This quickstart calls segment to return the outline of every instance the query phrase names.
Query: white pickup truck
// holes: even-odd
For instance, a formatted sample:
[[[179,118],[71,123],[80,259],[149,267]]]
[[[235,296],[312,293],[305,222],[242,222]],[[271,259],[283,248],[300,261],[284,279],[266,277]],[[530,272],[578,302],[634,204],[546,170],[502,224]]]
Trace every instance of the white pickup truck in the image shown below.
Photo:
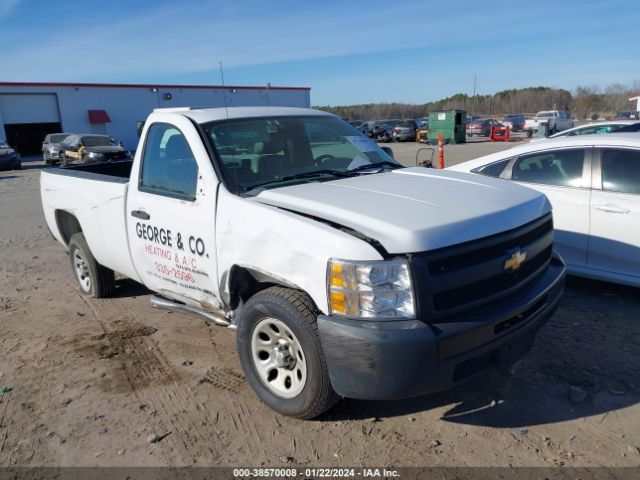
[[[279,413],[310,419],[329,409],[341,396],[362,399],[396,399],[444,389],[490,366],[511,364],[527,351],[539,327],[553,314],[563,290],[565,266],[554,250],[550,203],[542,193],[493,178],[402,165],[347,123],[332,114],[308,109],[254,108],[156,110],[147,118],[134,161],[91,164],[43,170],[41,181],[42,202],[49,229],[69,253],[72,271],[83,294],[102,298],[114,292],[114,271],[152,289],[151,306],[192,314],[237,329],[237,349],[247,379],[260,398]]]
[[[548,122],[549,128],[549,135],[552,135],[556,133],[573,127],[574,123],[570,113],[565,111],[551,110],[553,111],[541,111],[537,113],[535,119],[526,119],[524,130],[531,133],[538,131],[540,121],[541,122]]]

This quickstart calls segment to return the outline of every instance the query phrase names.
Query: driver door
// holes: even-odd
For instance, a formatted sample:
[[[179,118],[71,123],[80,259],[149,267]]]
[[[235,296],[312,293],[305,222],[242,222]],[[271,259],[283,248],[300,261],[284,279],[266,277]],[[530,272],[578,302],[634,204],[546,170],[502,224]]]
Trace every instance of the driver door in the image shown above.
[[[220,308],[215,247],[215,212],[218,181],[207,153],[194,127],[187,118],[171,118],[171,123],[153,123],[146,128],[145,144],[140,156],[140,167],[132,172],[127,202],[127,219],[130,250],[136,271],[148,288],[164,296],[210,311]]]

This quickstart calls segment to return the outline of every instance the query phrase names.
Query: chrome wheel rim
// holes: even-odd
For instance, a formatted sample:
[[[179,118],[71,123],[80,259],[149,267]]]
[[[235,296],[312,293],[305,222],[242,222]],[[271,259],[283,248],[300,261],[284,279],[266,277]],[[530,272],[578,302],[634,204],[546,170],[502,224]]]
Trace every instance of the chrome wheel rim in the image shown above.
[[[87,263],[81,253],[77,248],[73,253],[73,262],[76,276],[81,287],[85,292],[89,292],[91,288],[91,280],[89,270]]]
[[[269,317],[260,320],[253,329],[251,340],[251,351],[254,367],[261,381],[271,392],[280,397],[287,398],[292,398],[300,394],[305,387],[307,375],[306,356],[297,338],[286,324],[280,320]]]

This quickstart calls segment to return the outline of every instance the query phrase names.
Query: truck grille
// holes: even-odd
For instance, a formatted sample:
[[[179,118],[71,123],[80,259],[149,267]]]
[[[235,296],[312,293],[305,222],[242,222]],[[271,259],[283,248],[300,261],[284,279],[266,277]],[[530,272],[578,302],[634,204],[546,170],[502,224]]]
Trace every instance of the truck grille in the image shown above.
[[[553,243],[553,225],[551,214],[521,227],[501,234],[425,254],[426,265],[422,264],[428,273],[428,286],[425,290],[430,293],[430,298],[421,295],[421,301],[426,303],[425,307],[433,312],[437,317],[489,302],[508,293],[515,287],[531,280],[544,271],[552,257]],[[514,255],[522,262],[513,269],[507,268],[507,261]]]
[[[524,263],[522,267],[515,273],[503,273],[489,278],[436,294],[433,297],[434,310],[445,310],[454,308],[469,303],[474,302],[501,292],[512,286],[516,285],[534,274],[550,260],[552,252],[552,247],[550,246],[544,250],[532,259]]]

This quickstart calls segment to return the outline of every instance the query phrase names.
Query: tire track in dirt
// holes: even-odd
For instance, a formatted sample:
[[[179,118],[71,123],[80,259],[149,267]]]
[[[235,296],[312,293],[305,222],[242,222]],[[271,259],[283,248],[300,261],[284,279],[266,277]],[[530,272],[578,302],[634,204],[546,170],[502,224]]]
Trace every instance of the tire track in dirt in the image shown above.
[[[200,431],[205,430],[205,439],[209,440],[209,435],[213,424],[217,424],[221,427],[233,426],[235,431],[230,435],[231,441],[239,440],[243,448],[250,452],[261,452],[264,458],[268,458],[263,437],[253,421],[256,415],[260,415],[259,409],[265,408],[254,396],[243,375],[226,366],[213,366],[207,370],[205,377],[198,382],[202,387],[210,385],[216,389],[215,407],[199,404],[199,408],[204,414],[206,426],[195,427]],[[212,350],[211,355],[220,363],[224,360],[218,352],[217,343],[211,340]],[[160,349],[155,349],[156,354],[162,359],[165,365],[170,366],[169,361]],[[124,305],[122,306],[133,318],[137,320],[136,314]],[[190,385],[185,385],[193,397],[194,393]],[[212,410],[216,410],[215,421],[211,419]]]
[[[180,463],[190,464],[198,458],[206,458],[213,463],[219,463],[223,459],[225,443],[219,438],[211,427],[215,422],[203,404],[193,408],[193,393],[173,368],[159,349],[155,341],[148,336],[120,334],[132,330],[139,330],[141,325],[134,314],[117,300],[88,299],[81,297],[100,325],[105,339],[109,342],[119,363],[119,368],[124,375],[130,391],[140,406],[148,405],[151,414],[149,418],[156,433],[172,432],[170,436],[161,443],[171,464]],[[178,442],[180,448],[173,450],[169,447],[172,442]],[[178,450],[180,458],[173,458]],[[118,329],[112,329],[115,323]]]

